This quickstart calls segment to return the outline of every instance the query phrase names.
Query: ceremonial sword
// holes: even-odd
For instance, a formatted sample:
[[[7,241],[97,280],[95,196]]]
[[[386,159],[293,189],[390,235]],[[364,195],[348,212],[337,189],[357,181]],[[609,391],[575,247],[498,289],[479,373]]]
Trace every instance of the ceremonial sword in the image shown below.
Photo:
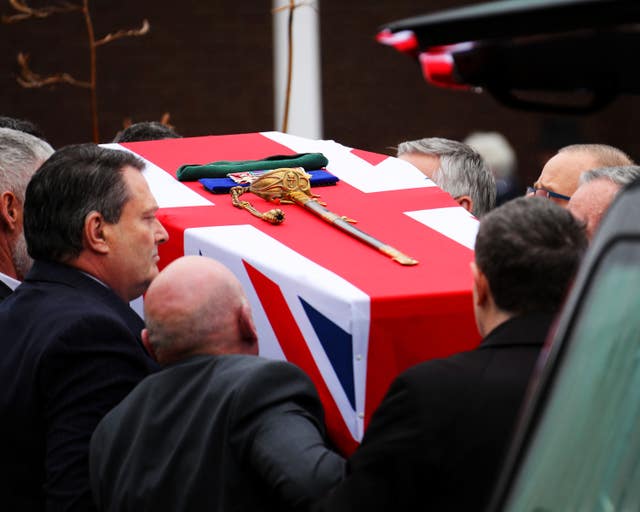
[[[248,187],[232,187],[230,191],[234,206],[245,209],[254,215],[273,224],[280,224],[284,219],[284,212],[278,208],[262,214],[248,202],[238,199],[247,190],[269,201],[278,201],[282,204],[293,203],[300,205],[325,221],[364,243],[376,249],[402,265],[415,265],[419,262],[393,247],[377,239],[352,225],[353,220],[330,211],[317,200],[317,196],[311,193],[310,176],[300,167],[295,168],[281,168],[270,171],[260,176]]]

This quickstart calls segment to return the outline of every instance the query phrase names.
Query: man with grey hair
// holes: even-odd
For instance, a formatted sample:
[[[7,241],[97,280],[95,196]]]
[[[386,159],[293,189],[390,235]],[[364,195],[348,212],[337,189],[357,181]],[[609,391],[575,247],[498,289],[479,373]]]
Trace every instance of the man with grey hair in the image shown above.
[[[24,277],[32,265],[32,260],[28,254],[23,231],[23,207],[26,187],[31,177],[40,166],[53,152],[53,148],[46,142],[25,132],[7,128],[0,128],[0,301],[10,294]]]
[[[581,174],[578,188],[569,201],[567,208],[575,217],[585,223],[588,239],[592,238],[602,218],[617,194],[623,187],[640,178],[640,166],[633,165],[629,166],[606,167],[590,170]]]
[[[415,166],[442,189],[447,192],[463,207],[479,218],[490,211],[495,206],[496,196],[496,185],[493,175],[480,154],[467,145],[461,142],[437,137],[402,142],[397,149],[397,157]]]

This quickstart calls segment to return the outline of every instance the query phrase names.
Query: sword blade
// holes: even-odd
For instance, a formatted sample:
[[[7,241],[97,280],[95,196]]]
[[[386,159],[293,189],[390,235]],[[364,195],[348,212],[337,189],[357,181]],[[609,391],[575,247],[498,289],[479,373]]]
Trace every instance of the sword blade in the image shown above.
[[[343,217],[329,210],[320,204],[314,199],[301,192],[293,191],[286,195],[292,201],[308,210],[325,221],[331,224],[355,238],[378,250],[402,265],[410,266],[418,264],[417,260],[408,256],[397,249],[379,240],[349,223]]]

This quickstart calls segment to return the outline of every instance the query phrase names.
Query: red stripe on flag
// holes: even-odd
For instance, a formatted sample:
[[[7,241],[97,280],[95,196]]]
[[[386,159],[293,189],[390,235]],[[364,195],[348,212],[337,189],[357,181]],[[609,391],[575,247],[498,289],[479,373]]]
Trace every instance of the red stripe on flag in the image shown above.
[[[272,327],[287,360],[297,365],[311,378],[315,385],[325,410],[325,416],[329,435],[337,447],[343,454],[348,456],[354,451],[358,444],[352,437],[344,422],[336,404],[317,366],[301,332],[278,285],[249,264],[243,260],[243,264],[258,295]]]
[[[375,166],[382,162],[388,158],[389,156],[358,149],[351,149],[351,153],[372,165]]]
[[[372,415],[384,397],[393,379],[409,367],[427,360],[447,357],[455,353],[476,348],[481,339],[476,327],[471,296],[465,292],[445,295],[403,299],[397,298],[392,301],[371,298],[371,323],[368,350],[365,406],[365,430]]]

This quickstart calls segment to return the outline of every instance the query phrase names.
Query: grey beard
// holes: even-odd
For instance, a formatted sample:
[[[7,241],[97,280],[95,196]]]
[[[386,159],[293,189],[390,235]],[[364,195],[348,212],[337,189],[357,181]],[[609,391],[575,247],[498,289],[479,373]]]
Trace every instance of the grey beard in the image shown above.
[[[16,270],[17,276],[20,280],[23,280],[33,264],[33,259],[28,255],[26,240],[23,233],[21,233],[16,239],[13,245],[11,255],[14,266]]]

